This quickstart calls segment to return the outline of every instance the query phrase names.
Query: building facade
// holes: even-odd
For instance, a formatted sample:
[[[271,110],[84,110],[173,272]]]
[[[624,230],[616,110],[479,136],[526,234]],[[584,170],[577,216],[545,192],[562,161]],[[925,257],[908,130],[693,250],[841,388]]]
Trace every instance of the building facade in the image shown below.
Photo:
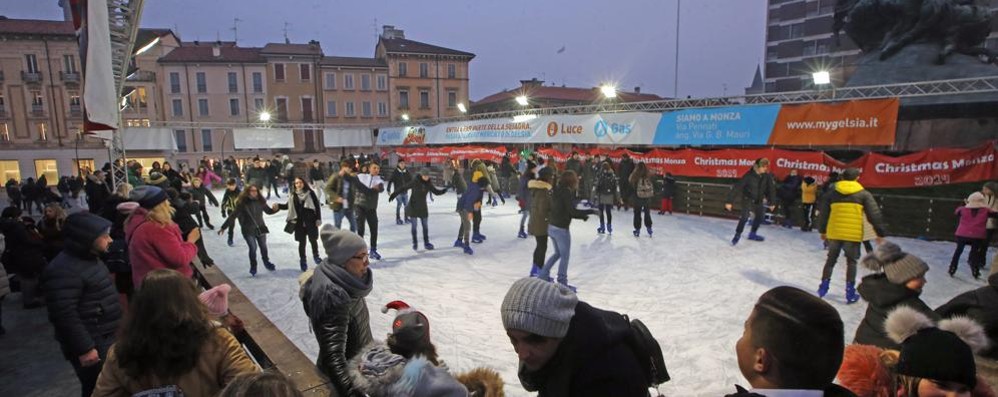
[[[544,85],[544,81],[535,78],[528,80],[520,80],[520,87],[505,90],[485,97],[471,104],[470,112],[476,114],[520,110],[526,107],[533,108],[542,108],[587,105],[610,101],[626,103],[662,100],[663,98],[657,95],[648,93],[642,93],[639,87],[635,87],[633,92],[618,91],[616,98],[605,98],[599,87],[586,88]],[[528,98],[528,105],[524,106],[517,102],[516,98],[521,95]]]
[[[812,72],[826,70],[830,72],[833,84],[844,84],[852,74],[861,52],[845,33],[840,34],[840,44],[836,45],[832,29],[833,17],[837,0],[768,0],[764,77],[765,92],[779,92],[794,91],[813,88]],[[998,50],[998,17],[992,25],[992,32],[986,43],[987,48]],[[998,9],[998,1],[990,0],[993,15]]]

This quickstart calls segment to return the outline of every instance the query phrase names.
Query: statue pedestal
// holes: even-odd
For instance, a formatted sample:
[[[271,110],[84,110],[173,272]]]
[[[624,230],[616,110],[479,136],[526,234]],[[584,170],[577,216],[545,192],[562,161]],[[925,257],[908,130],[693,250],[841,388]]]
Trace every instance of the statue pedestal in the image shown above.
[[[856,63],[856,69],[845,86],[852,87],[901,83],[994,76],[998,75],[998,66],[991,64],[985,64],[976,57],[955,53],[948,57],[945,64],[939,66],[935,62],[942,47],[937,43],[917,43],[906,46],[893,56],[883,61],[879,59],[879,52],[863,54]]]

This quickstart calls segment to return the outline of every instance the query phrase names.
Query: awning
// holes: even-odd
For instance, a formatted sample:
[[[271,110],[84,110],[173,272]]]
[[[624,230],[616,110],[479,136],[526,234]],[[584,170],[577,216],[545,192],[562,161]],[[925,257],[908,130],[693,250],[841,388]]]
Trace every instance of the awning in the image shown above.
[[[323,129],[324,143],[325,147],[329,148],[342,147],[368,147],[373,146],[373,134],[371,129],[362,128],[346,129],[330,129]]]
[[[294,148],[294,137],[291,129],[265,128],[237,128],[233,130],[233,140],[235,149],[289,149]]]
[[[122,130],[122,140],[126,151],[133,150],[172,151],[177,151],[176,137],[172,129],[164,128],[150,128],[128,127]]]

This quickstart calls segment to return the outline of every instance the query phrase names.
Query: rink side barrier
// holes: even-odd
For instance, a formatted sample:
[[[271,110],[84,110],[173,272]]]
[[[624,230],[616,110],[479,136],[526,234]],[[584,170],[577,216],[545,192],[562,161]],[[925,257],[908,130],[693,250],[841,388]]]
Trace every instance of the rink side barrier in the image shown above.
[[[889,236],[909,237],[930,240],[954,241],[954,233],[958,224],[958,218],[953,214],[955,209],[964,203],[958,199],[904,195],[874,194],[882,212],[885,224]],[[738,203],[733,203],[736,207],[730,212],[724,210],[725,201],[732,185],[723,184],[678,181],[676,195],[674,199],[674,210],[681,213],[736,219],[740,209]],[[795,205],[792,220],[795,227],[800,227],[803,213],[799,200]],[[772,215],[773,222],[782,220],[782,212],[778,207]],[[654,202],[652,207],[657,208],[660,203]]]
[[[217,266],[206,268],[198,264],[194,265],[195,277],[200,286],[206,289],[223,284],[229,284],[231,289],[228,295],[230,312],[244,322],[244,330],[235,335],[237,339],[257,363],[264,369],[275,369],[288,376],[306,397],[316,397],[323,396],[336,397],[337,395],[327,379],[310,359],[299,349],[261,312]]]

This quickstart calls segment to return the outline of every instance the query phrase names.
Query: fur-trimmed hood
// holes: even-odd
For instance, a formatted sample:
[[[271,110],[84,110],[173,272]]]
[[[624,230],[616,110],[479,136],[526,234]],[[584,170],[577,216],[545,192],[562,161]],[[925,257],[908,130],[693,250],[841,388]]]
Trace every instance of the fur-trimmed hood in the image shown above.
[[[551,190],[553,186],[549,183],[542,180],[530,180],[527,184],[528,189],[542,189]]]
[[[489,368],[477,368],[470,371],[458,374],[455,378],[468,389],[470,397],[504,397],[504,383],[498,372]]]
[[[348,366],[353,384],[358,390],[372,397],[393,397],[397,396],[416,397],[469,397],[468,390],[454,379],[445,368],[435,366],[423,357],[417,356],[407,360],[402,356],[392,353],[385,342],[373,342],[367,346],[351,360]]]

